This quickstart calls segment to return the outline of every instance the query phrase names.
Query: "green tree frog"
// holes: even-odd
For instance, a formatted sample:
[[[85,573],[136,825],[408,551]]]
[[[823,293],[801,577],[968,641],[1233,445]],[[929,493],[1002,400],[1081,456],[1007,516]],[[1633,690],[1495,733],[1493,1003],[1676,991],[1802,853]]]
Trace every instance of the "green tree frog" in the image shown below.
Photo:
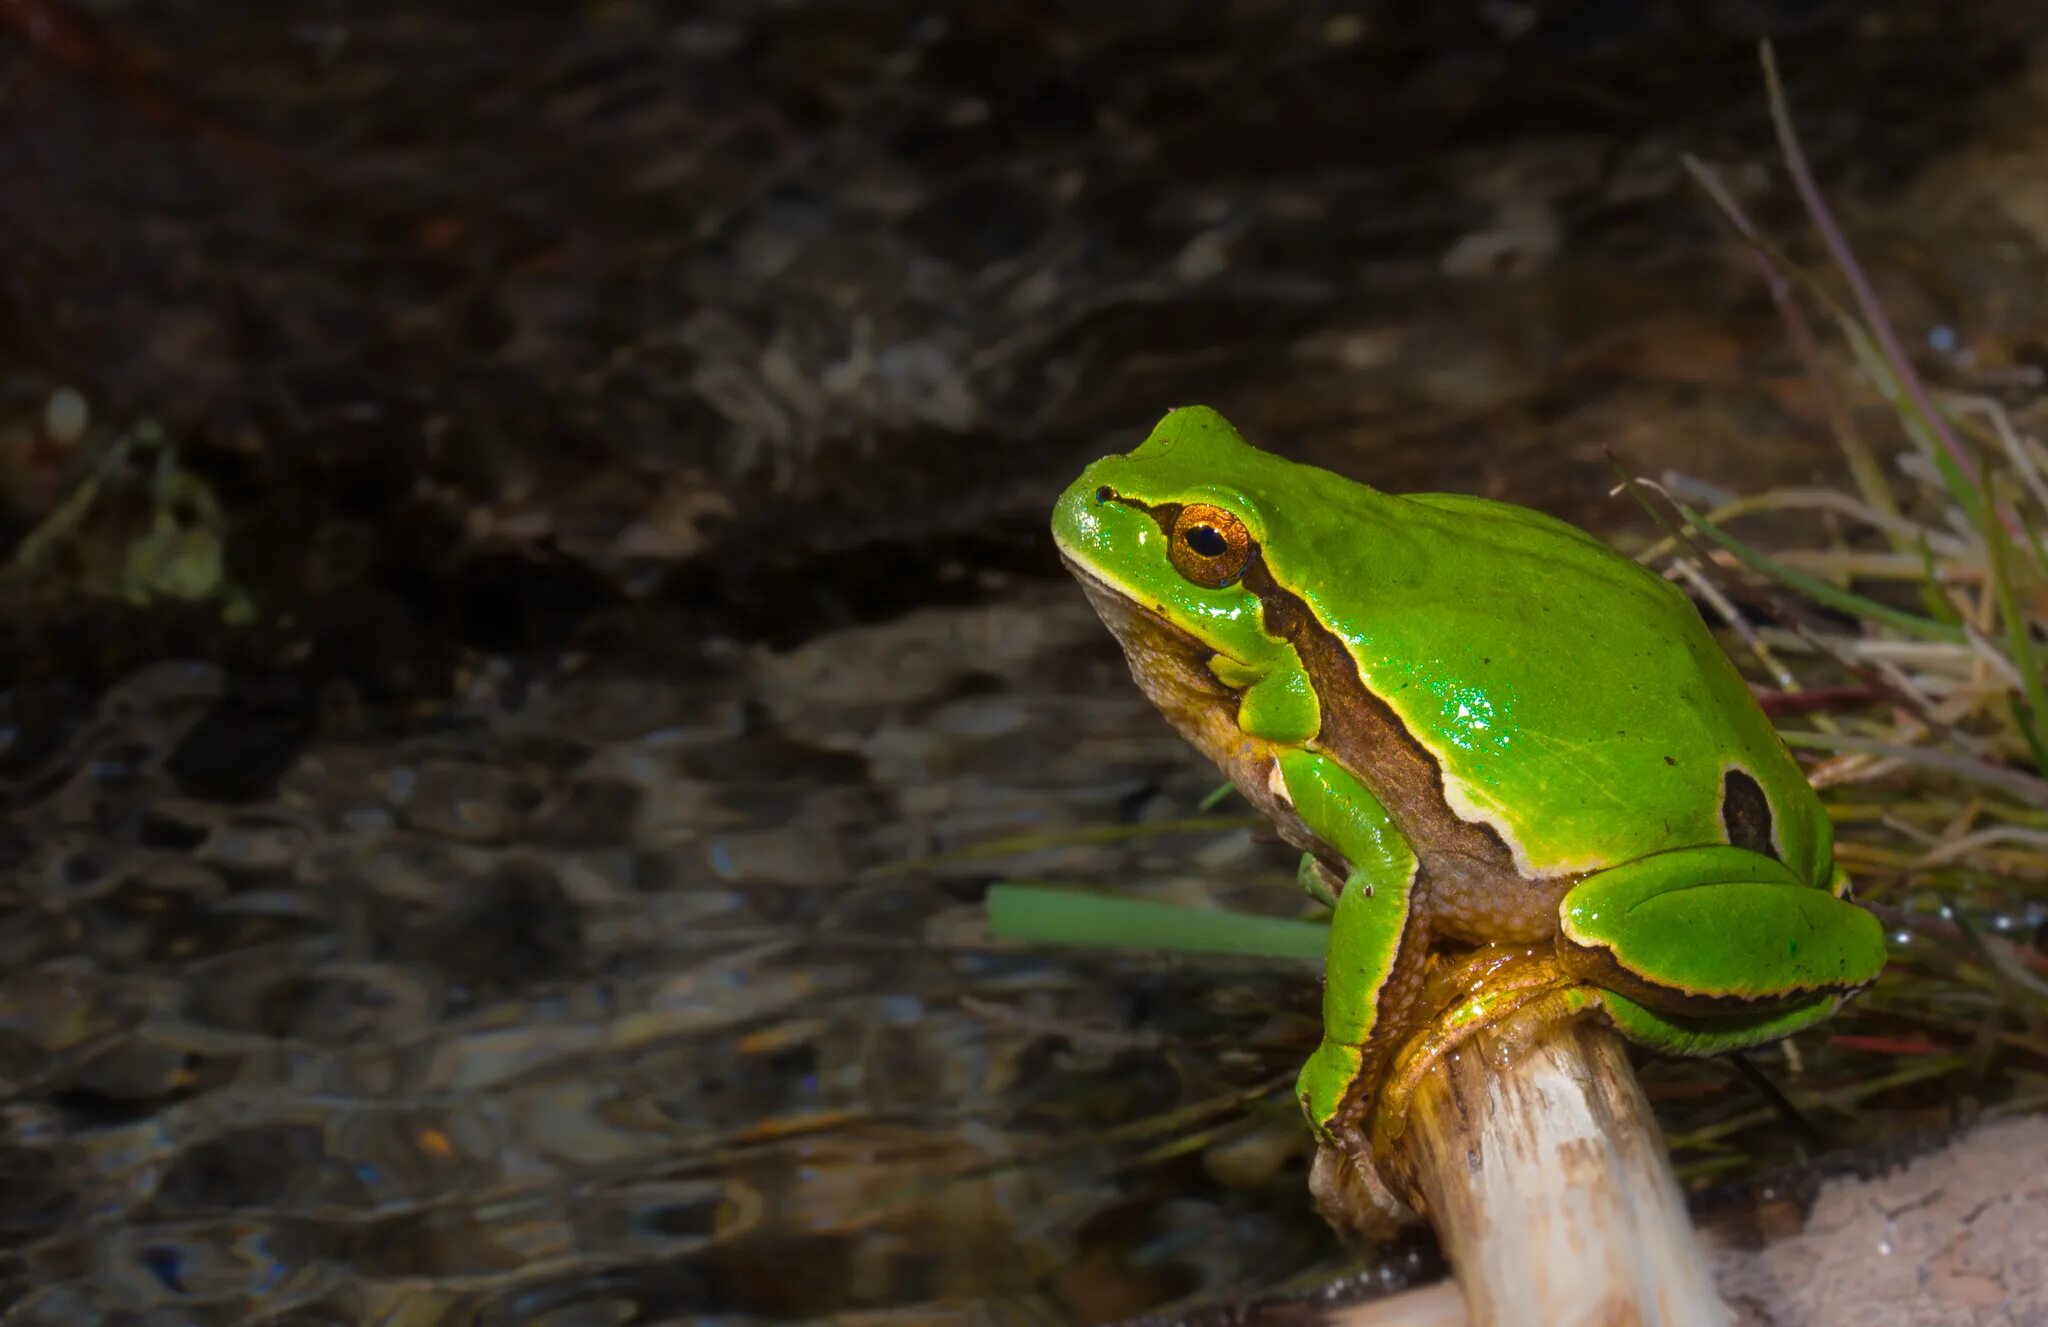
[[[1468,1031],[1538,1010],[1603,1017],[1628,1038],[1661,1052],[1707,1056],[1772,1040],[1825,1017],[1877,975],[1886,960],[1882,925],[1850,899],[1826,814],[1798,765],[1691,603],[1675,586],[1577,528],[1526,508],[1460,494],[1394,495],[1255,449],[1210,408],[1172,410],[1138,449],[1092,463],[1058,500],[1052,527],[1062,557],[1126,652],[1135,679],[1161,711],[1303,853],[1301,882],[1331,906],[1320,1044],[1299,1076],[1298,1097],[1319,1140],[1358,1155],[1366,1117]],[[1426,953],[1463,945],[1492,955],[1523,949],[1446,1014],[1418,1011]]]

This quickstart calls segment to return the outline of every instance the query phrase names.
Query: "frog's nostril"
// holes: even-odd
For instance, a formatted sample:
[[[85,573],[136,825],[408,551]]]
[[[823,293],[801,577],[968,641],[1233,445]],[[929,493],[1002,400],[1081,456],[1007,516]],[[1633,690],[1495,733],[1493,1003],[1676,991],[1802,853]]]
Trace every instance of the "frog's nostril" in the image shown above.
[[[1098,504],[1107,504],[1114,500],[1114,493],[1110,486],[1104,485],[1097,488],[1095,498]]]

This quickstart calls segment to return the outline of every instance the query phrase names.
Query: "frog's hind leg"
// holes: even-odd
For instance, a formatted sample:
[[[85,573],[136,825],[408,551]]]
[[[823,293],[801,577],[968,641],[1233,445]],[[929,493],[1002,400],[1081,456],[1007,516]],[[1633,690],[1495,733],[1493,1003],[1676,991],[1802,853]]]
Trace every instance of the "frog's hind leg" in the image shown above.
[[[1598,992],[1598,1002],[1607,1021],[1631,1041],[1662,1053],[1690,1057],[1708,1057],[1751,1048],[1791,1035],[1834,1014],[1847,997],[1833,994],[1816,997],[1803,1002],[1742,1017],[1691,1016],[1659,1012],[1615,992]]]
[[[1520,965],[1444,1011],[1422,1032],[1402,1047],[1377,1096],[1370,1125],[1375,1154],[1383,1155],[1404,1132],[1410,1103],[1423,1080],[1437,1063],[1484,1031],[1500,1039],[1499,1052],[1516,1057],[1549,1028],[1581,1016],[1595,1015],[1629,1040],[1655,1051],[1686,1057],[1705,1057],[1746,1049],[1785,1037],[1834,1013],[1845,997],[1830,995],[1748,1018],[1690,1017],[1660,1013],[1616,993],[1579,984],[1546,956]]]
[[[1657,854],[1595,873],[1575,885],[1559,904],[1558,958],[1563,967],[1586,983],[1625,997],[1615,1017],[1632,1036],[1638,1019],[1628,1005],[1677,1019],[1675,1026],[1721,1027],[1746,1022],[1769,1026],[1816,1021],[1877,977],[1887,959],[1884,932],[1875,916],[1827,888],[1805,883],[1777,860],[1735,847],[1710,846]]]
[[[1402,1136],[1409,1103],[1424,1078],[1443,1057],[1457,1050],[1482,1031],[1507,1036],[1510,1055],[1535,1032],[1585,1011],[1596,1002],[1598,994],[1576,984],[1545,948],[1488,947],[1432,972],[1429,983],[1436,996],[1424,996],[1421,1003],[1428,1020],[1422,1029],[1401,1045],[1376,1098],[1372,1126],[1375,1141],[1382,1145]]]

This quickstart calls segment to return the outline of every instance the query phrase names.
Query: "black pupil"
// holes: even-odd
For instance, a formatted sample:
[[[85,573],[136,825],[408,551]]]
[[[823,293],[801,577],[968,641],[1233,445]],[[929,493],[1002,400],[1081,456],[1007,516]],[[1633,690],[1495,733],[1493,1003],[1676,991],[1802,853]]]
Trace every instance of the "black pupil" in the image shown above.
[[[1211,525],[1196,525],[1188,528],[1185,536],[1188,546],[1197,554],[1205,558],[1219,557],[1227,551],[1228,545],[1223,535]]]
[[[1106,504],[1112,501],[1115,495],[1110,487],[1105,485],[1100,487],[1096,490],[1095,497],[1098,504]]]

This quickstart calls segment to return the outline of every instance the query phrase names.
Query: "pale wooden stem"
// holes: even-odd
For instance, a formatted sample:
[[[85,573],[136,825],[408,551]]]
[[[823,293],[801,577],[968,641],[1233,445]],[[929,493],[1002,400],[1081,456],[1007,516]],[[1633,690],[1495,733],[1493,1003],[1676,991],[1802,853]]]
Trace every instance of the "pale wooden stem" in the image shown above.
[[[1649,1107],[1616,1034],[1587,1020],[1572,1020],[1501,1056],[1498,1043],[1483,1034],[1438,1063],[1415,1096],[1401,1146],[1461,1288],[1473,1327],[1523,1323],[1560,1327],[1627,1322],[1660,1327],[1721,1327],[1730,1317],[1713,1284]],[[1359,1315],[1353,1323],[1410,1320]],[[1423,1306],[1378,1305],[1397,1314]]]

